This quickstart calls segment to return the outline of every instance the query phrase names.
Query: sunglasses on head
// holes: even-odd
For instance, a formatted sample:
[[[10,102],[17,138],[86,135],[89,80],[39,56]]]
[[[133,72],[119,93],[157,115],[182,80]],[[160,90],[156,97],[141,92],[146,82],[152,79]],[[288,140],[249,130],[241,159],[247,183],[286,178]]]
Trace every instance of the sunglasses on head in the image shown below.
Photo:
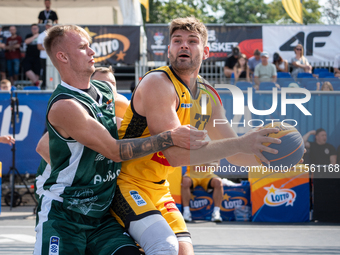
[[[296,48],[295,50],[299,51],[303,50],[301,48]]]

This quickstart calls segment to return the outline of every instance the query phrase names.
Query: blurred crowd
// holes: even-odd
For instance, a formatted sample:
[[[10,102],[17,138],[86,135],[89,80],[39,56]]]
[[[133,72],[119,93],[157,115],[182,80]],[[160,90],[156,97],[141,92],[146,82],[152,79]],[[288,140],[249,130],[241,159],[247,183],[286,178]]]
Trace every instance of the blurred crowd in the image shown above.
[[[1,90],[14,89],[15,87],[13,86],[18,79],[28,79],[31,83],[31,85],[42,89],[46,89],[46,59],[47,55],[43,46],[43,42],[46,35],[45,31],[53,25],[58,23],[58,15],[51,8],[51,0],[44,0],[45,9],[40,12],[38,16],[38,23],[31,24],[31,32],[23,38],[17,34],[17,29],[14,25],[9,27],[9,31],[10,35],[6,37],[1,25],[0,26],[0,64],[1,86]],[[40,32],[41,27],[44,31]],[[40,26],[37,24],[45,24]]]
[[[303,45],[299,44],[294,47],[294,55],[289,61],[282,58],[276,51],[272,56],[266,51],[261,52],[257,49],[254,51],[253,56],[247,59],[246,55],[241,52],[239,47],[237,46],[232,49],[232,54],[225,60],[224,73],[227,78],[230,78],[230,83],[242,88],[252,87],[263,90],[270,89],[274,87],[280,88],[285,87],[306,88],[310,90],[332,91],[336,90],[340,90],[340,72],[339,68],[340,64],[340,54],[335,57],[333,68],[312,68],[308,60],[304,55],[304,50]]]

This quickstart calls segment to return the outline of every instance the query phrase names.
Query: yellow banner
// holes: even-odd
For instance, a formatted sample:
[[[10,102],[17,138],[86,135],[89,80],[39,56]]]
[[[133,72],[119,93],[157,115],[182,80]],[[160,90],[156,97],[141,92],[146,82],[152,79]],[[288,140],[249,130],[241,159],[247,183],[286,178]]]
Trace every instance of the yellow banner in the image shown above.
[[[298,23],[303,24],[302,5],[302,0],[282,0],[282,3],[285,9],[288,14],[294,21]]]
[[[141,4],[145,7],[146,11],[146,21],[149,21],[149,0],[139,0]]]

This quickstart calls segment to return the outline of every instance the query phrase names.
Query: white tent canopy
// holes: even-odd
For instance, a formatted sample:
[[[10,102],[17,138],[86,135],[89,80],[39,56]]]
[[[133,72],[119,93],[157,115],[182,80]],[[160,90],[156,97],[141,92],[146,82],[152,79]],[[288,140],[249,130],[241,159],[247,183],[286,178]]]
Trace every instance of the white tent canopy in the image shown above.
[[[51,0],[51,9],[57,12],[60,24],[98,25],[123,24],[123,17],[120,6],[119,0]],[[38,16],[39,12],[45,9],[44,0],[0,0],[0,24],[4,25],[19,24],[30,24],[38,22]]]

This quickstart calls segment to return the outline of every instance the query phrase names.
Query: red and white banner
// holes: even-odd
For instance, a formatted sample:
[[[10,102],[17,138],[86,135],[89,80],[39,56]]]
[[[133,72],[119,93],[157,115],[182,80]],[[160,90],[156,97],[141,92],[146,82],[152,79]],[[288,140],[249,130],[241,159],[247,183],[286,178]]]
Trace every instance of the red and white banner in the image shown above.
[[[340,52],[339,44],[340,38],[340,26],[311,25],[307,26],[287,25],[282,26],[278,25],[262,26],[263,42],[263,50],[268,52],[272,56],[276,51],[280,54],[282,58],[291,62],[291,59],[295,56],[294,47],[299,43],[304,46],[304,55],[310,63],[318,64],[320,62],[333,62],[334,56]]]

